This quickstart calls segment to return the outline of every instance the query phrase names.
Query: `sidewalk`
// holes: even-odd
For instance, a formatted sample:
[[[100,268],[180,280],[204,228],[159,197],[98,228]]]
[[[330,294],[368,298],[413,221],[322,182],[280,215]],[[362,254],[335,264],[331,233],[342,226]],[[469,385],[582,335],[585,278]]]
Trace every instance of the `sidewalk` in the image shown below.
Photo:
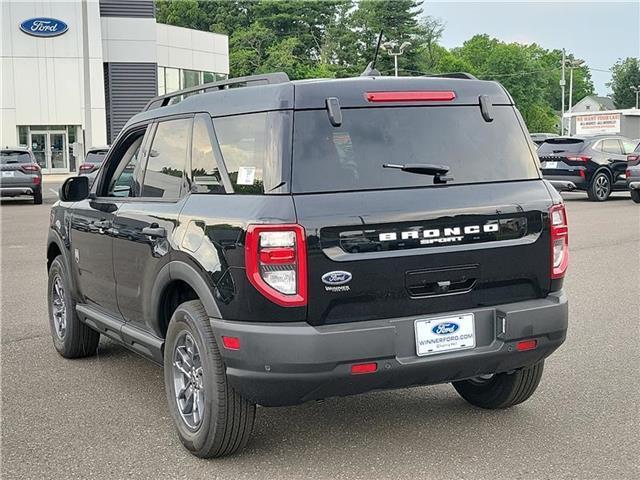
[[[66,179],[78,175],[74,172],[69,173],[55,174],[42,174],[42,184],[51,183],[63,183]]]

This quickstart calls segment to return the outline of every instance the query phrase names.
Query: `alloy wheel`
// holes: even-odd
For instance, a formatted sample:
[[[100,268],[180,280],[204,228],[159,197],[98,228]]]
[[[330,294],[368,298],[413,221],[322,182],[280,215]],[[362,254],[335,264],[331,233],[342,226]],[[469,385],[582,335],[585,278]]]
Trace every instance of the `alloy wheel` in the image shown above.
[[[610,189],[609,180],[607,176],[601,173],[595,180],[595,190],[596,196],[599,200],[603,200],[607,198]]]
[[[53,320],[56,336],[63,341],[66,331],[67,322],[66,319],[66,308],[64,286],[62,279],[59,275],[55,276],[52,288],[51,297]]]
[[[189,429],[196,430],[200,427],[204,415],[205,401],[205,396],[203,380],[203,369],[198,347],[190,333],[184,332],[178,338],[175,345],[173,357],[173,369],[174,391],[177,408],[183,421]]]

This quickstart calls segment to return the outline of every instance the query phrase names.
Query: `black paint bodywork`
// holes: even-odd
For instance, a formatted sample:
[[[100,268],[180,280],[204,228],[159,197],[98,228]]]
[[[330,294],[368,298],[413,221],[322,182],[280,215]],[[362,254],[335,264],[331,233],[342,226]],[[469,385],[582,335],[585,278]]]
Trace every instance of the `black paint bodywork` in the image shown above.
[[[89,198],[75,203],[57,202],[52,209],[48,257],[61,253],[71,275],[73,295],[81,318],[100,332],[161,363],[164,329],[162,311],[166,292],[176,282],[184,282],[196,292],[211,319],[236,326],[270,324],[329,329],[332,333],[357,322],[393,321],[446,312],[474,309],[486,316],[486,342],[496,348],[494,360],[507,368],[519,367],[550,354],[565,339],[566,301],[558,307],[560,320],[546,350],[512,361],[503,356],[512,351],[508,344],[492,345],[494,306],[515,304],[519,302],[541,301],[562,288],[562,280],[550,281],[550,240],[548,210],[562,199],[540,176],[531,180],[433,186],[333,193],[291,194],[291,163],[288,147],[273,183],[264,195],[233,195],[224,165],[220,167],[226,194],[183,193],[175,202],[151,199],[103,197],[105,178],[114,170],[113,159],[131,132],[146,128],[148,133],[157,119],[190,117],[200,113],[212,117],[262,111],[324,108],[326,97],[339,97],[341,106],[355,108],[368,106],[364,93],[370,90],[456,90],[456,100],[441,105],[477,105],[480,116],[480,95],[493,104],[513,107],[513,100],[498,83],[472,80],[431,78],[363,78],[337,81],[298,82],[227,90],[192,96],[176,104],[135,115],[115,141],[93,185]],[[281,307],[270,301],[250,285],[245,270],[245,235],[249,224],[296,224],[302,225],[306,231],[309,292],[307,306]],[[380,233],[484,225],[488,223],[499,225],[497,232],[467,236],[457,244],[425,245],[413,240],[381,242]],[[348,292],[328,291],[320,278],[334,269],[352,273]],[[424,374],[415,371],[395,386],[428,382]],[[273,404],[293,403],[318,396],[302,394],[287,401],[277,400]],[[440,281],[452,283],[449,291],[438,290]],[[234,353],[222,352],[231,365]],[[380,387],[361,385],[354,392]],[[142,150],[146,156],[149,140],[145,137]],[[464,369],[470,376],[484,369]],[[525,330],[526,320],[514,312]]]
[[[593,177],[600,172],[606,172],[611,180],[612,191],[625,191],[627,188],[624,174],[627,167],[627,155],[604,152],[595,147],[603,140],[617,138],[613,136],[600,135],[582,139],[583,143],[581,150],[568,153],[563,151],[562,145],[558,145],[558,150],[550,152],[546,149],[542,152],[538,152],[541,163],[541,170],[545,179],[551,180],[570,181],[574,183],[577,189],[585,191],[590,187]],[[546,162],[558,162],[558,168],[550,169],[546,168]],[[581,161],[571,158],[581,156],[589,157],[587,161]],[[562,137],[550,139],[548,145],[554,145],[550,142],[561,141]],[[581,138],[572,137],[577,140]]]

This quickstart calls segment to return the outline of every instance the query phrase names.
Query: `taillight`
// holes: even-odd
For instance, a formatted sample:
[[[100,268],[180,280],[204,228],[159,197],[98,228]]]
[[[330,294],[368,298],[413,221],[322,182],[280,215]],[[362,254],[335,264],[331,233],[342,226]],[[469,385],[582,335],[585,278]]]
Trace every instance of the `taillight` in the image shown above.
[[[302,306],[307,304],[307,276],[305,231],[302,226],[295,224],[288,225],[250,225],[247,229],[245,245],[245,260],[248,279],[257,290],[270,300],[281,306]]]
[[[586,163],[587,161],[591,160],[592,157],[588,156],[569,156],[565,158],[567,159],[566,160],[582,162]]]
[[[625,177],[628,178],[632,176],[631,171],[631,169],[627,169],[625,172]]]
[[[35,173],[39,171],[40,171],[40,169],[39,165],[35,164],[24,164],[20,166],[20,169],[25,173]]]
[[[82,172],[91,172],[94,168],[95,167],[94,164],[88,163],[84,163],[79,166],[79,171]]]
[[[632,155],[628,155],[627,158],[628,165],[632,166],[638,164],[640,160],[640,155],[636,154],[630,154]]]
[[[552,206],[549,211],[551,242],[551,278],[555,279],[564,277],[568,266],[568,258],[569,254],[568,247],[568,227],[566,211],[564,205],[561,204]]]
[[[426,101],[451,101],[455,99],[455,92],[451,91],[388,91],[384,92],[367,92],[365,96],[368,102],[403,102]]]

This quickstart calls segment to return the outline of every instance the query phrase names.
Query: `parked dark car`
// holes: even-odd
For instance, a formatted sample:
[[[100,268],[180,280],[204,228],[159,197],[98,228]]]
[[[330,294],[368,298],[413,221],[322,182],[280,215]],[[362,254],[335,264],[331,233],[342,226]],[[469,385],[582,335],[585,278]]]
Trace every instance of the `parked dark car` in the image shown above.
[[[532,140],[538,147],[542,144],[547,140],[551,138],[555,138],[559,136],[559,135],[552,133],[531,133],[530,136]]]
[[[26,148],[18,147],[14,148],[5,148],[0,151],[0,195],[4,197],[13,197],[25,195],[32,196],[34,200],[34,204],[42,204],[42,173],[33,153]]]
[[[640,141],[633,152],[627,156],[628,167],[626,173],[626,178],[632,200],[636,203],[640,203]]]
[[[471,405],[491,409],[507,408],[529,399],[540,383],[545,359],[565,341],[569,309],[563,283],[568,264],[568,223],[561,196],[541,176],[535,151],[510,95],[499,83],[468,78],[386,77],[293,81],[281,73],[220,81],[155,98],[121,130],[91,188],[86,176],[68,178],[52,211],[47,250],[49,318],[54,348],[67,359],[95,354],[101,334],[164,366],[164,380],[169,410],[182,444],[197,457],[218,457],[234,453],[246,445],[254,423],[255,405],[281,406],[378,390],[449,382]]]
[[[93,147],[88,150],[83,163],[78,167],[78,174],[88,176],[90,180],[90,185],[94,181],[97,173],[104,160],[109,149],[107,145],[106,147]]]
[[[577,190],[586,191],[589,199],[595,201],[606,201],[613,191],[626,191],[628,187],[624,173],[627,167],[627,155],[635,149],[635,143],[622,136],[600,135],[590,137],[559,137],[546,140],[539,148],[537,152],[539,157],[544,178],[550,181],[557,189],[569,191]]]

